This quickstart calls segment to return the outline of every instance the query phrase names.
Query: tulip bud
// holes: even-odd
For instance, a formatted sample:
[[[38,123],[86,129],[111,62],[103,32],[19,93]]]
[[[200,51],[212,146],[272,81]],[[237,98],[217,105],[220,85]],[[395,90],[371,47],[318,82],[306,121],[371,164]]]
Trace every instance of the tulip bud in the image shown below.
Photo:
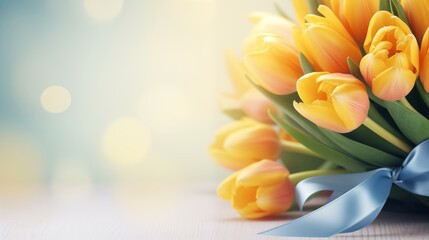
[[[218,196],[231,202],[231,204],[242,217],[250,219],[260,218],[280,213],[289,209],[292,204],[294,196],[294,187],[292,183],[289,179],[289,171],[280,164],[274,161],[266,160],[262,160],[234,173],[222,182],[217,189]]]
[[[259,92],[255,89],[251,89],[245,93],[240,99],[240,104],[241,108],[246,115],[247,116],[252,118],[258,121],[269,124],[273,124],[272,120],[268,114],[268,111],[276,112],[276,106],[272,102]]]
[[[331,0],[331,7],[348,31],[351,34],[358,44],[363,44],[364,42],[370,20],[373,15],[378,11],[379,5],[379,0],[358,0],[360,1],[352,0]]]
[[[324,17],[314,15],[310,14],[305,17],[306,23],[293,29],[293,37],[299,51],[303,53],[313,66],[316,71],[323,71],[345,73],[349,72],[347,61],[348,57],[352,58],[355,62],[359,62],[362,56],[359,47],[335,14],[328,7],[321,5],[318,9],[319,11]]]
[[[251,35],[266,34],[271,34],[278,35],[289,42],[290,44],[294,45],[292,34],[292,29],[295,24],[285,18],[270,13],[260,12],[255,12],[250,14],[249,18],[251,22],[255,24],[252,31]]]
[[[226,64],[230,79],[234,88],[234,92],[230,94],[225,93],[220,95],[219,100],[221,109],[226,113],[232,109],[240,111],[247,116],[264,123],[273,124],[273,122],[268,114],[268,110],[275,112],[277,107],[263,95],[254,88],[246,77],[245,69],[242,60],[240,59],[231,52],[227,51],[226,58]]]
[[[367,117],[370,103],[368,97],[365,87],[363,83],[350,74],[331,73],[321,72],[314,72],[305,75],[298,80],[297,85],[297,90],[299,95],[303,102],[300,103],[294,102],[294,106],[297,111],[306,118],[319,126],[336,132],[343,133],[349,132],[359,127]]]
[[[225,57],[226,63],[227,72],[229,76],[229,78],[234,88],[234,94],[237,98],[241,96],[250,89],[252,88],[252,86],[250,82],[246,79],[246,73],[244,65],[241,58],[237,57],[232,51],[226,51]]]
[[[367,53],[362,59],[360,63],[360,70],[367,83],[371,86],[374,95],[384,100],[398,100],[403,98],[412,90],[419,71],[419,51],[416,39],[407,25],[399,18],[386,11],[378,11],[372,18],[370,22],[367,35],[365,40],[364,47]]]
[[[258,122],[248,118],[243,118],[243,119],[229,124],[220,129],[215,136],[215,142],[210,146],[209,150],[210,154],[215,161],[222,166],[229,169],[236,170],[240,169],[263,159],[270,159],[275,160],[277,159],[281,149],[278,134],[272,126]]]
[[[421,42],[423,37],[426,30],[429,26],[429,17],[428,13],[429,5],[429,0],[401,0],[402,5],[408,21],[414,34],[419,42]]]
[[[244,61],[246,68],[255,84],[259,85],[268,91],[278,95],[285,95],[296,91],[296,80],[303,74],[299,63],[297,48],[278,35],[262,34],[258,35],[253,35],[248,42]]]

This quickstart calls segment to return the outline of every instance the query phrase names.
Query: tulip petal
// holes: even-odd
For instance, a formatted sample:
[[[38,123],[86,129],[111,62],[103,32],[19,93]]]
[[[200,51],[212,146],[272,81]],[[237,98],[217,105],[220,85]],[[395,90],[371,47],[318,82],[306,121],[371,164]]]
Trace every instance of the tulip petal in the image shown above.
[[[327,74],[327,72],[314,72],[303,75],[297,82],[297,91],[299,94],[299,96],[304,103],[311,103],[317,100],[318,86],[316,83],[317,79],[325,74]]]
[[[317,62],[320,67],[323,71],[346,73],[348,72],[347,57],[351,57],[354,61],[359,62],[362,56],[360,51],[354,42],[351,42],[346,38],[331,28],[323,25],[316,25],[310,27],[305,30],[305,38],[303,38],[303,45],[308,49],[307,51],[312,53],[313,61]]]
[[[333,131],[343,133],[351,131],[346,128],[343,122],[335,111],[332,104],[325,101],[318,101],[312,104],[300,103],[294,102],[293,104],[295,109],[303,116],[314,123],[319,126]]]
[[[279,163],[274,161],[268,160],[262,160],[251,165],[247,167],[241,171],[237,179],[237,184],[248,186],[265,185],[269,185],[283,180],[287,178],[289,174],[289,171]]]
[[[360,126],[367,117],[368,112],[370,103],[366,91],[365,87],[363,85],[345,84],[338,87],[333,91],[332,96],[332,100],[335,110],[338,114],[347,129],[353,130]]]
[[[237,210],[242,217],[249,219],[256,219],[271,215],[273,214],[272,212],[262,211],[259,207],[256,202],[254,202],[247,204],[244,208],[240,209],[237,209]]]
[[[211,157],[215,162],[224,167],[228,169],[234,170],[238,170],[255,162],[256,161],[261,160],[259,159],[238,157],[222,149],[212,147],[209,148],[209,153]]]
[[[239,171],[236,172],[232,174],[224,180],[219,185],[217,189],[217,195],[223,199],[225,200],[229,200],[233,197],[233,193],[235,186],[236,179],[238,174],[239,174]]]
[[[292,204],[294,195],[294,187],[292,183],[288,180],[275,184],[261,187],[257,191],[256,199],[257,198],[256,202],[259,207],[264,211],[278,212],[282,212],[290,208]]]
[[[237,185],[233,194],[233,199],[232,203],[234,208],[238,209],[242,209],[246,207],[249,203],[252,203],[256,201],[256,194],[258,187],[254,186],[251,186]]]
[[[262,124],[258,124],[258,125],[239,130],[232,133],[225,139],[224,145],[224,149],[227,151],[231,150],[230,153],[238,157],[251,159],[258,160],[265,158],[273,159],[277,158],[280,148],[278,137],[277,133],[271,126]]]
[[[239,96],[252,87],[248,80],[245,77],[245,69],[243,63],[240,58],[239,58],[231,51],[227,50],[225,55],[227,71],[229,75],[229,78],[234,87],[236,94],[237,98]]]
[[[258,121],[268,124],[274,124],[271,118],[268,114],[268,110],[275,113],[276,109],[275,105],[266,97],[258,91],[253,89],[246,92],[240,99],[240,106],[244,113],[248,116]]]
[[[428,29],[429,25],[429,17],[428,13],[429,5],[429,1],[425,0],[416,1],[412,0],[402,0],[401,3],[404,9],[408,22],[409,22],[414,34],[419,42],[421,42],[425,32]]]
[[[293,41],[291,32],[294,25],[292,22],[285,18],[271,13],[261,12],[254,12],[250,14],[249,19],[255,25],[252,31],[252,35],[263,34],[274,34],[280,36],[286,40],[293,46],[296,44]]]
[[[257,81],[263,87],[269,91],[276,94],[281,95],[288,94],[294,92],[295,90],[296,81],[301,75],[298,70],[298,66],[294,67],[296,69],[292,70],[289,68],[294,66],[278,60],[276,56],[269,52],[256,52],[245,57],[244,61],[246,65],[248,70]]]
[[[363,57],[360,63],[360,69],[361,73],[369,86],[372,86],[373,80],[373,79],[385,69],[386,69],[386,63],[372,53],[369,53]]]
[[[399,100],[406,96],[412,89],[414,85],[416,79],[416,75],[410,70],[398,67],[391,67],[386,70],[373,79],[373,83],[372,90],[375,95],[380,98],[386,100],[394,101],[395,100]]]
[[[224,140],[225,142],[226,137],[228,137],[231,132],[237,131],[251,126],[254,125],[254,121],[248,118],[243,118],[242,120],[233,122],[226,125],[220,129],[219,130],[216,134],[215,139],[216,137],[216,142],[213,144],[218,147],[222,147]]]
[[[378,8],[378,1],[370,0],[361,0],[357,1],[353,0],[343,0],[344,4],[342,10],[343,10],[342,15],[345,19],[349,28],[349,30],[354,37],[358,43],[362,44],[364,42],[369,24],[371,17],[377,12]]]

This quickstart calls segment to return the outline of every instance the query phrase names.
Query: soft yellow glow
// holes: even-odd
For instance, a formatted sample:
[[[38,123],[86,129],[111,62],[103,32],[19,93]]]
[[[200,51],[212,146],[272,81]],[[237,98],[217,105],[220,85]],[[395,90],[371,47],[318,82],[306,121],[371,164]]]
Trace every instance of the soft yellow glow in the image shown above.
[[[41,157],[38,149],[28,136],[22,134],[11,130],[1,128],[0,143],[0,196],[20,197],[27,198],[29,194],[36,194],[41,182],[42,174]]]
[[[143,119],[149,121],[153,127],[167,131],[171,131],[175,128],[187,123],[191,115],[191,105],[189,97],[184,92],[180,91],[177,87],[164,85],[160,85],[152,88],[145,92],[143,94],[141,101],[140,109],[139,113]]]
[[[59,161],[54,173],[55,173],[52,180],[52,187],[51,189],[54,196],[59,200],[63,202],[76,202],[84,200],[88,197],[92,186],[92,182],[90,176],[88,168],[81,162],[75,159],[67,159],[64,161]]]
[[[122,8],[123,4],[123,0],[84,0],[84,5],[85,9],[89,15],[93,18],[98,21],[105,22],[109,21],[115,18],[120,12]]]
[[[71,103],[71,96],[68,90],[65,88],[61,86],[53,86],[46,88],[42,93],[40,97],[40,102],[43,108],[47,111],[53,113],[59,113],[63,112],[68,109]]]
[[[142,122],[133,118],[122,118],[112,123],[106,130],[102,139],[102,151],[113,162],[126,165],[140,162],[147,152],[150,147],[150,136]]]

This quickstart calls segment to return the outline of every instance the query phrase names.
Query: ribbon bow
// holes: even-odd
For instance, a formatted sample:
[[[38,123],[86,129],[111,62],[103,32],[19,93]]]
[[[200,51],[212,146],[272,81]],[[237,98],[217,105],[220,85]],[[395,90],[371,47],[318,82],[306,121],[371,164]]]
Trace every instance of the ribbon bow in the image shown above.
[[[408,191],[420,195],[429,196],[429,139],[417,146],[411,151],[400,167],[396,168],[381,168],[369,172],[315,177],[304,180],[299,183],[296,188],[296,199],[298,204],[301,209],[308,198],[315,193],[324,190],[331,190],[333,193],[328,204],[291,222],[285,224],[261,233],[262,235],[283,236],[310,237],[328,237],[338,233],[344,233],[356,231],[365,227],[375,220],[385,203],[388,197],[393,184],[395,184]],[[328,220],[326,216],[330,216]]]

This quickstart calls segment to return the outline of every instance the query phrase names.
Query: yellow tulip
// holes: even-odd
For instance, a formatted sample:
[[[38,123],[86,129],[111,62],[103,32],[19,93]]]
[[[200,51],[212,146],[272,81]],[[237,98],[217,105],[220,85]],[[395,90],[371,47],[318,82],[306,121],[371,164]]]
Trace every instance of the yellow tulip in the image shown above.
[[[243,62],[235,54],[230,51],[226,51],[226,64],[229,75],[229,78],[234,88],[234,93],[222,93],[219,98],[219,104],[221,109],[226,112],[233,110],[237,110],[242,111],[245,115],[254,119],[271,125],[273,122],[268,114],[268,110],[275,112],[277,107],[263,95],[254,88],[246,77],[247,74],[245,70]]]
[[[360,70],[366,81],[372,88],[373,93],[378,97],[385,100],[398,100],[404,98],[412,89],[419,72],[419,51],[416,39],[407,25],[402,20],[388,12],[384,11],[379,11],[371,19],[364,45],[367,55],[365,55],[360,63]]]
[[[292,183],[289,179],[289,171],[280,164],[274,161],[266,160],[262,160],[234,173],[223,181],[219,186],[217,190],[218,197],[231,202],[231,204],[242,217],[250,219],[260,218],[280,213],[289,209],[292,205],[294,194],[294,187]]]
[[[305,75],[298,80],[297,85],[297,91],[302,101],[301,103],[294,102],[294,106],[297,111],[306,118],[319,126],[336,132],[343,133],[349,132],[359,127],[367,117],[370,103],[368,97],[365,87],[361,81],[349,74],[318,72],[314,72]]]
[[[429,93],[429,28],[428,28],[423,37],[420,52],[420,79],[425,90],[425,91]]]
[[[214,143],[209,147],[209,152],[213,159],[220,165],[226,168],[234,170],[240,169],[263,159],[269,159],[276,160],[280,152],[281,148],[278,134],[272,126],[258,122],[249,118],[244,118],[240,120],[230,123],[219,130],[216,135]]]
[[[304,19],[307,14],[310,14],[310,8],[307,0],[292,0],[292,2],[295,12],[298,23],[302,24],[304,23]],[[330,5],[330,0],[322,0],[319,2],[324,5],[329,7]]]
[[[273,124],[273,121],[268,114],[268,109],[272,112],[276,112],[276,106],[271,101],[258,91],[255,89],[249,89],[245,94],[241,96],[240,100],[240,106],[242,110],[247,116],[252,118],[258,121],[269,124]]]
[[[283,39],[287,40],[290,44],[294,45],[292,34],[292,30],[294,23],[284,18],[274,14],[262,12],[254,12],[250,14],[249,19],[254,25],[251,36],[261,34],[273,34],[281,36]]]
[[[293,31],[293,37],[299,51],[303,53],[317,71],[323,71],[345,73],[349,72],[347,61],[348,57],[352,58],[355,62],[359,62],[362,56],[359,47],[335,14],[328,7],[321,5],[318,9],[319,11],[324,17],[309,14],[305,18],[307,23],[304,24],[299,27],[296,26]]]
[[[246,68],[255,84],[259,85],[265,89],[275,94],[282,95],[295,92],[296,88],[296,80],[303,74],[299,63],[297,48],[279,35],[263,34],[253,35],[249,41],[246,50],[244,61]]]
[[[367,31],[371,17],[378,11],[379,6],[379,0],[358,0],[360,1],[352,0],[331,0],[331,8],[339,18],[343,24],[349,32],[354,38],[358,44],[363,44],[364,42]]]
[[[252,88],[252,86],[250,82],[246,79],[246,73],[244,65],[242,59],[234,54],[232,51],[226,51],[225,57],[226,63],[227,72],[229,76],[229,78],[234,88],[234,96],[238,98],[240,97],[250,89]]]
[[[421,42],[424,34],[426,30],[429,26],[429,0],[402,0],[401,3],[403,7],[409,23],[414,34],[419,42]]]

